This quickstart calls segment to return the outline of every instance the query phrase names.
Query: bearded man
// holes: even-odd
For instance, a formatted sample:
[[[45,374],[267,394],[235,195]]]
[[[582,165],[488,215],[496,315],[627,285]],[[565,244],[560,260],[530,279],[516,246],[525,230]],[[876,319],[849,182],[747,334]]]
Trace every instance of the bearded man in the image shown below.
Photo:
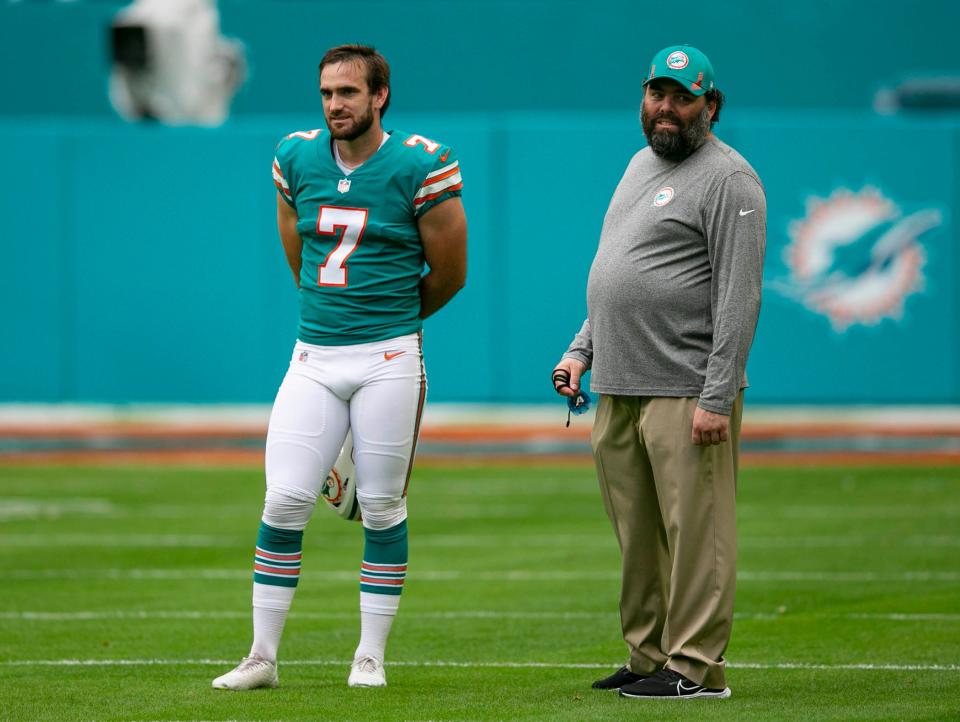
[[[715,86],[713,66],[703,53],[690,46],[671,46],[654,55],[645,84],[640,121],[649,144],[632,159],[609,204],[587,286],[588,317],[551,375],[558,394],[578,396],[583,372],[592,368],[591,389],[600,395],[591,441],[604,506],[615,530],[622,556],[621,627],[629,652],[628,664],[592,685],[630,698],[729,697],[723,656],[732,630],[735,577],[735,494],[745,369],[759,314],[766,217],[765,191],[755,171],[739,154],[712,134],[725,98]]]

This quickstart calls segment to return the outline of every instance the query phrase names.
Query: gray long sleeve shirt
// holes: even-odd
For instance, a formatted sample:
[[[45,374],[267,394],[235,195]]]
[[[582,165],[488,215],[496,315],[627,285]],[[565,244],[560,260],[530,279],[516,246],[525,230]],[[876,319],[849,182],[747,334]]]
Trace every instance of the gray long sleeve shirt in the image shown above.
[[[601,393],[638,396],[699,397],[699,406],[708,411],[728,415],[739,390],[746,386],[745,368],[759,313],[766,230],[766,204],[763,186],[752,167],[732,148],[711,135],[699,149],[679,163],[662,159],[645,147],[632,159],[609,204],[587,286],[588,318],[563,357],[577,358],[592,369],[591,390]]]

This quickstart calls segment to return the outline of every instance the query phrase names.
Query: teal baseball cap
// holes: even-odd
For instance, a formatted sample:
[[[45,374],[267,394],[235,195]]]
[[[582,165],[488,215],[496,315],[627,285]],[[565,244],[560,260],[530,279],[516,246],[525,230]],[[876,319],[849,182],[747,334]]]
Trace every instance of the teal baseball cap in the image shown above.
[[[658,52],[651,61],[649,72],[643,84],[645,86],[651,81],[658,78],[668,78],[678,82],[693,95],[699,96],[714,88],[714,72],[712,64],[704,53],[689,45],[677,45],[665,48]]]

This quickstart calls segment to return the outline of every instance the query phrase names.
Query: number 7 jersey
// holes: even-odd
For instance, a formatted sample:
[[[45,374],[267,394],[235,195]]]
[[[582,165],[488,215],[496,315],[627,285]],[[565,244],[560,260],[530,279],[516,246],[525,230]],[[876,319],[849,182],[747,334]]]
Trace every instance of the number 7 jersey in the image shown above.
[[[297,230],[303,241],[299,296],[300,318],[298,337],[305,342],[320,345],[345,345],[380,341],[415,332],[421,328],[419,282],[425,266],[423,247],[416,222],[435,205],[461,194],[462,184],[459,163],[450,148],[417,135],[391,130],[389,140],[347,177],[334,161],[329,132],[320,129],[292,133],[279,142],[273,166],[273,179],[282,199],[297,212]]]

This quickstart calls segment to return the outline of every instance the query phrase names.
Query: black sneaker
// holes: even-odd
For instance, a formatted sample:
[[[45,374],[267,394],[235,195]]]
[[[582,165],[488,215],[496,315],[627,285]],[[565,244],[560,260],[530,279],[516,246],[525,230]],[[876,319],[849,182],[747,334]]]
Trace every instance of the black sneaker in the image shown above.
[[[596,681],[592,683],[592,689],[611,690],[616,690],[625,685],[637,682],[646,679],[646,676],[633,673],[625,665],[611,675],[605,678]]]
[[[647,678],[621,687],[619,691],[620,696],[635,698],[664,699],[721,698],[729,698],[731,694],[730,688],[718,689],[710,689],[693,682],[681,674],[668,668],[664,668]]]

